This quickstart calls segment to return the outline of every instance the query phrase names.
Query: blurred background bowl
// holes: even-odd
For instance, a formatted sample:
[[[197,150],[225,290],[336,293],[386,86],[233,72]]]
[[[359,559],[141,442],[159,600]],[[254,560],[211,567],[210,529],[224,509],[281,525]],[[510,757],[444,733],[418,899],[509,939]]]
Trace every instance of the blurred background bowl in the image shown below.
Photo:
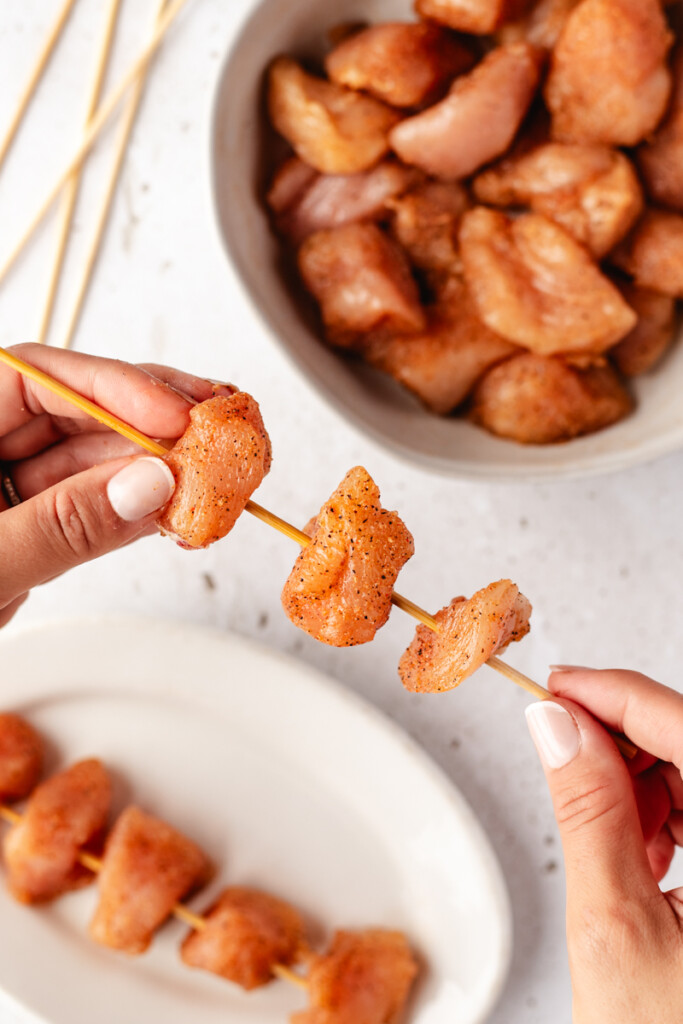
[[[413,16],[409,0],[262,0],[248,17],[231,46],[219,83],[215,101],[212,142],[213,189],[217,214],[226,251],[255,308],[270,333],[314,389],[357,430],[417,466],[456,477],[484,480],[534,480],[606,473],[648,461],[683,447],[683,347],[679,343],[655,371],[633,382],[638,407],[629,418],[604,431],[560,445],[524,446],[496,438],[462,419],[435,417],[388,377],[329,349],[322,341],[310,300],[303,295],[290,266],[283,265],[280,245],[270,230],[262,199],[272,164],[273,135],[267,124],[264,103],[264,73],[272,58],[279,54],[318,58],[328,49],[327,31],[337,23],[359,21],[408,20]]]

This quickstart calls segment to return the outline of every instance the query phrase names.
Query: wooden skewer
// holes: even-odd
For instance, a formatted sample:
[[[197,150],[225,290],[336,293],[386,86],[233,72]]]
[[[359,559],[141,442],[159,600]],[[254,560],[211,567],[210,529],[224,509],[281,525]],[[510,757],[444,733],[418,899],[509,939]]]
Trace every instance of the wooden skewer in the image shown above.
[[[191,911],[184,904],[176,903],[172,909],[173,916],[187,924],[195,930],[202,931],[206,929],[207,925],[205,918]],[[308,989],[307,980],[286,965],[276,964],[273,968],[273,974],[282,979],[301,988]],[[95,874],[99,874],[103,867],[102,859],[88,852],[80,851],[77,859],[85,868]],[[6,805],[0,804],[0,818],[12,825],[18,824],[22,819],[22,815]]]
[[[96,224],[74,305],[68,325],[59,347],[66,349],[70,347],[79,322],[106,227],[132,132],[144,92],[149,65],[149,61],[143,67],[133,87],[123,121],[114,159],[99,215]],[[166,5],[166,0],[161,0],[155,20],[155,32],[158,28]]]
[[[69,17],[75,5],[76,0],[65,0],[46,38],[36,63],[25,86],[14,115],[0,145],[0,168],[3,163],[15,138],[27,109]]]
[[[48,284],[46,299],[36,340],[41,344],[45,343],[48,333],[64,261],[72,221],[80,186],[83,164],[81,163],[72,172],[66,184],[63,196],[55,257]],[[87,130],[95,114],[100,98],[102,86],[109,60],[116,25],[122,0],[111,0],[105,24],[105,28],[99,52],[94,76],[88,100],[85,122],[85,129]]]
[[[156,31],[137,59],[118,83],[106,96],[87,130],[81,143],[66,167],[59,176],[21,237],[0,268],[0,284],[6,278],[72,173],[81,163],[94,144],[106,123],[128,89],[138,76],[160,45],[166,33],[188,0],[173,0],[160,20]]]
[[[170,442],[162,443],[150,438],[126,424],[113,414],[101,408],[53,378],[0,347],[0,362],[4,362],[18,372],[34,380],[73,404],[97,420],[136,443],[154,455],[163,457],[174,444]],[[311,542],[311,538],[297,528],[251,500],[245,505],[248,512],[306,548]],[[495,656],[486,661],[489,666],[541,700],[555,699],[552,693]],[[394,591],[392,595],[392,603],[436,632],[440,632],[439,623],[430,613]],[[639,749],[627,738],[612,732],[613,737],[622,754],[632,759]]]

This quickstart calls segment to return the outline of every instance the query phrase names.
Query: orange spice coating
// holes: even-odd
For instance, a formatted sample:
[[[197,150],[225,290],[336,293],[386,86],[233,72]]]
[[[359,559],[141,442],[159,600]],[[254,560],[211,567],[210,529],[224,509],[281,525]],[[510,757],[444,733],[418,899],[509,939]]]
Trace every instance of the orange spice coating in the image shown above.
[[[339,931],[335,935],[329,951],[316,959],[309,973],[309,993],[311,1009],[292,1015],[291,1024],[391,1024],[399,1019],[418,970],[416,961],[403,934],[399,932],[377,929],[368,929],[362,932]]]
[[[474,54],[459,38],[433,22],[388,22],[370,26],[346,38],[326,57],[325,67],[330,79],[340,85],[370,93],[376,98],[396,107],[416,107],[437,98],[439,94],[455,76],[471,68],[474,62]]]
[[[43,746],[41,738],[32,726],[18,715],[10,713],[1,713],[0,718],[0,800],[8,802],[22,799],[29,795],[38,782],[42,770]]]
[[[256,402],[247,392],[238,392],[230,397],[217,396],[195,406],[190,410],[190,425],[165,459],[176,480],[176,491],[156,523],[163,534],[169,534],[182,546],[188,548],[203,548],[229,533],[252,495],[271,467],[271,445]]]
[[[295,963],[304,938],[303,923],[297,911],[288,904],[267,893],[245,887],[231,887],[220,893],[216,901],[203,915],[206,925],[201,931],[192,931],[182,944],[180,956],[186,965],[210,971],[248,990],[263,986],[274,980],[273,967],[278,964],[288,966]]]
[[[175,904],[207,881],[211,873],[211,865],[201,849],[192,841],[163,821],[147,814],[135,806],[130,806],[120,815],[107,839],[99,880],[100,900],[90,926],[91,937],[104,945],[133,955],[142,953],[149,947],[155,931],[170,915]]]
[[[79,762],[36,787],[21,821],[12,827],[4,840],[4,851],[8,872],[8,885],[13,896],[21,902],[32,903],[48,901],[70,890],[89,883],[94,876],[78,863],[79,851],[98,841],[104,833],[111,800],[111,786],[105,769],[98,760],[90,759]]]
[[[401,568],[414,552],[413,538],[396,512],[387,511],[381,507],[379,489],[363,467],[355,467],[348,472],[340,485],[320,511],[316,520],[311,544],[301,552],[283,589],[282,602],[285,612],[293,623],[320,641],[335,646],[348,646],[371,641],[389,616],[393,586]]]
[[[521,640],[529,631],[530,604],[511,580],[500,580],[475,593],[469,601],[459,596],[434,616],[442,629],[438,633],[424,625],[418,625],[414,639],[401,658],[399,665],[399,674],[406,689],[416,692],[442,692],[453,689],[511,642]]]

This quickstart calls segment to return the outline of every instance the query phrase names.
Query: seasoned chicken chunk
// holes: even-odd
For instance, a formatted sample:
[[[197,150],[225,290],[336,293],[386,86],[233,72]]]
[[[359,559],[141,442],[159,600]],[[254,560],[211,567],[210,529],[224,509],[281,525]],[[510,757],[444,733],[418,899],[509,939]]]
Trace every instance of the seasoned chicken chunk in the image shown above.
[[[446,183],[426,181],[400,196],[388,200],[386,205],[391,212],[390,231],[408,255],[413,266],[439,281],[443,274],[449,275],[461,267],[457,239],[461,217],[470,204],[466,190],[456,182]]]
[[[271,459],[270,441],[255,400],[245,392],[237,392],[229,397],[217,396],[193,407],[190,412],[190,426],[164,458],[177,482],[174,494],[157,521],[158,528],[185,548],[203,548],[229,533],[252,495],[270,469]]]
[[[399,1020],[418,971],[417,963],[403,933],[378,929],[362,931],[339,931],[335,935],[329,951],[314,962],[309,975],[309,997],[312,1008],[292,1016],[290,1024],[390,1024]]]
[[[550,72],[545,87],[545,98],[553,117],[553,136],[560,141],[633,146],[640,142],[656,128],[665,111],[671,87],[671,76],[665,60],[672,39],[659,0],[583,0],[569,15],[553,53]]]
[[[498,164],[482,172],[473,183],[474,194],[481,203],[497,206],[527,206],[557,222],[597,257],[602,258],[628,233],[642,211],[643,205],[642,191],[636,174],[628,158],[621,152],[600,146],[547,143],[521,156],[505,158]]]
[[[633,277],[636,285],[676,298],[683,298],[683,216],[661,210],[648,209],[629,236],[609,257],[612,262]]]
[[[422,176],[416,168],[409,168],[393,160],[385,160],[369,171],[350,175],[319,175],[312,170],[312,177],[305,180],[299,169],[306,166],[295,157],[287,161],[277,174],[267,200],[275,215],[277,230],[296,245],[315,232],[365,220],[381,220],[387,217],[386,204],[416,183]],[[296,189],[297,180],[302,184]]]
[[[625,284],[620,287],[628,303],[638,316],[638,321],[633,330],[610,351],[610,355],[620,372],[626,376],[634,376],[647,372],[662,358],[674,340],[676,323],[676,306],[674,298],[629,284]]]
[[[470,69],[475,61],[471,50],[455,36],[432,22],[416,22],[410,23],[388,22],[371,26],[347,38],[326,57],[325,66],[330,79],[340,85],[367,92],[390,105],[398,107],[416,107],[435,98],[455,76]]]
[[[286,613],[293,623],[320,641],[335,646],[349,646],[371,641],[389,616],[393,586],[401,568],[414,552],[413,538],[398,514],[381,508],[379,489],[365,469],[358,466],[349,471],[340,485],[320,511],[314,524],[311,544],[300,553],[282,592],[282,603]]]
[[[169,916],[176,902],[204,884],[210,877],[211,867],[205,855],[196,844],[166,823],[145,813],[135,806],[130,806],[120,815],[107,839],[102,869],[99,878],[99,902],[90,927],[90,934],[97,942],[132,955],[143,953],[151,943],[154,933]]]
[[[666,117],[652,138],[645,142],[638,151],[638,163],[648,194],[654,201],[683,213],[683,45],[679,45],[673,61],[673,90],[670,104]]]
[[[41,775],[43,758],[43,745],[40,736],[28,722],[19,716],[11,713],[1,713],[0,718],[0,801],[11,802],[25,798],[34,789]]]
[[[415,7],[419,15],[460,31],[477,35],[483,35],[493,32],[503,24],[520,16],[533,0],[416,0]]]
[[[189,966],[207,970],[249,990],[268,984],[274,978],[273,967],[279,965],[289,966],[296,962],[304,939],[303,923],[297,911],[288,904],[264,892],[244,887],[233,887],[223,891],[203,916],[207,926],[200,931],[192,931],[182,944],[181,955],[183,962]]]
[[[412,164],[438,178],[455,180],[466,177],[483,165],[503,153],[510,145],[532,101],[539,79],[539,58],[534,49],[524,43],[493,49],[473,71],[457,79],[447,97],[420,113],[404,119],[391,130],[389,137],[392,148],[405,163]]]
[[[459,596],[434,616],[440,627],[439,633],[424,625],[418,625],[413,641],[402,656],[399,665],[399,675],[406,689],[416,692],[444,692],[457,686],[486,662],[490,657],[503,650],[512,642],[521,640],[529,631],[529,619],[532,609],[530,604],[511,580],[500,580],[477,592],[468,600]]]
[[[367,336],[362,349],[363,358],[372,365],[389,374],[419,398],[427,408],[438,414],[447,414],[463,402],[484,373],[494,365],[520,351],[518,347],[491,332],[477,316],[463,278],[453,276],[443,290],[439,300],[428,310],[429,316],[426,330],[410,336],[379,332]]]
[[[309,74],[294,61],[281,56],[271,64],[268,86],[268,106],[272,125],[290,144],[301,159],[321,173],[342,174],[364,171],[376,164],[388,150],[387,133],[400,117],[398,113],[379,101]]]
[[[570,365],[563,359],[525,353],[495,367],[483,378],[474,393],[471,414],[474,421],[496,435],[528,444],[544,444],[564,441],[605,428],[625,417],[633,407],[632,400],[609,365],[580,367]]]
[[[33,793],[21,821],[13,826],[5,838],[4,849],[10,891],[17,900],[26,903],[45,902],[92,881],[93,875],[79,864],[78,855],[85,848],[95,843],[103,836],[110,807],[111,789],[108,774],[99,760],[89,759],[80,762],[40,784]]]
[[[383,325],[390,329],[408,332],[421,329],[425,321],[416,286],[405,256],[400,247],[373,223],[347,225],[327,231],[320,231],[307,238],[299,251],[298,262],[303,281],[320,305],[328,341],[345,348],[356,343],[359,335]]]
[[[557,42],[569,15],[581,0],[537,0],[526,15],[517,21],[505,25],[498,34],[498,39],[505,44],[518,41],[525,41],[536,47],[546,50],[552,50]]]
[[[481,319],[496,333],[539,354],[570,353],[601,353],[618,341],[635,326],[637,318],[614,285],[604,276],[586,251],[561,227],[542,215],[530,213],[513,220],[500,212],[479,207],[465,214],[460,233],[461,250],[466,280]]]

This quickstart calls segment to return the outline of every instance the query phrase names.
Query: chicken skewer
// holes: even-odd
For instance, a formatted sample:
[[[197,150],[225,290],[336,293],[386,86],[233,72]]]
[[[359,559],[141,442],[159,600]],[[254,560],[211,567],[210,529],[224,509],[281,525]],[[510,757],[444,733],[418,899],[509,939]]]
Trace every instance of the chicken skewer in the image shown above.
[[[171,442],[164,443],[150,438],[42,371],[0,347],[0,361],[16,371],[42,385],[99,421],[154,455],[164,457],[173,446]],[[260,520],[306,548],[312,543],[311,538],[305,533],[250,499],[246,504],[246,510]],[[485,663],[540,700],[554,699],[551,692],[519,671],[508,665],[496,656],[492,656]],[[392,603],[436,633],[441,633],[441,626],[435,617],[412,601],[393,591],[391,598]],[[614,735],[615,742],[623,755],[633,759],[638,749],[625,737]]]
[[[181,903],[176,903],[172,909],[173,916],[197,931],[203,931],[207,926],[205,919],[187,908]],[[278,964],[273,966],[273,973],[280,978],[305,989],[308,987],[305,979],[290,968],[282,964]],[[78,853],[78,862],[88,870],[95,874],[99,874],[103,866],[102,858],[83,850]],[[0,818],[9,824],[16,825],[23,819],[21,814],[5,804],[0,804]]]

